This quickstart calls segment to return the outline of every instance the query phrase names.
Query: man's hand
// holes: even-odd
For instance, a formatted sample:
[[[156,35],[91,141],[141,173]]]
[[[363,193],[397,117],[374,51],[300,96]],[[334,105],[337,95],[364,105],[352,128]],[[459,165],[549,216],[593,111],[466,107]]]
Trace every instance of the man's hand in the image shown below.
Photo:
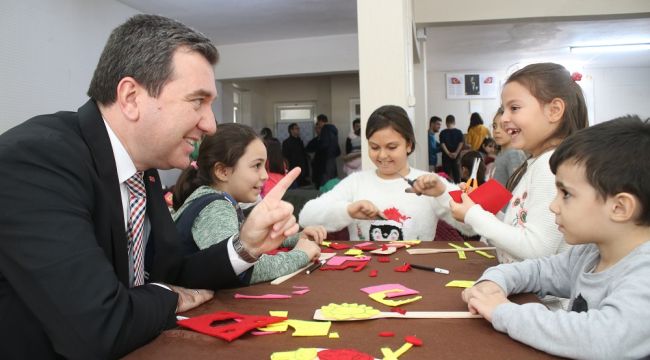
[[[468,305],[468,310],[473,314],[479,314],[489,321],[492,322],[492,313],[498,305],[511,302],[507,298],[503,289],[495,283],[491,281],[482,281],[470,288],[466,289],[462,292],[462,298]]]
[[[200,289],[189,289],[178,286],[171,285],[167,285],[172,289],[172,291],[178,294],[178,300],[177,304],[176,313],[181,313],[192,309],[208,301],[213,298],[214,293],[210,290]]]
[[[370,220],[377,219],[380,215],[380,210],[371,202],[367,200],[360,200],[352,203],[348,205],[347,209],[349,216],[355,219],[366,220]]]
[[[427,174],[418,177],[414,182],[412,187],[417,194],[423,194],[436,197],[441,195],[446,191],[446,187],[444,183],[440,180],[439,176],[435,174]]]
[[[284,194],[301,172],[299,167],[293,169],[279,181],[273,189],[266,195],[262,201],[255,206],[241,228],[240,235],[240,239],[244,247],[248,253],[256,257],[260,256],[263,253],[277,248],[287,236],[297,233],[299,228],[293,213],[293,206],[287,202],[281,200]]]
[[[464,221],[466,214],[472,206],[476,205],[469,197],[466,193],[462,192],[461,197],[462,203],[458,203],[454,200],[450,200],[449,205],[451,213],[455,220],[462,222]]]
[[[315,226],[306,226],[300,234],[300,239],[307,239],[313,241],[317,244],[320,244],[326,239],[327,233],[326,229],[322,226],[319,225]]]

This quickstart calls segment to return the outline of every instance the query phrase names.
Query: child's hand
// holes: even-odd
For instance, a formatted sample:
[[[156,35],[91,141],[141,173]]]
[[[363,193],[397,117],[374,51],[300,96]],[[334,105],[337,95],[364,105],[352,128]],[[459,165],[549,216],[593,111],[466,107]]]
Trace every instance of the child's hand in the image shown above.
[[[303,238],[298,240],[298,241],[294,247],[294,249],[300,250],[306,253],[310,262],[314,261],[318,259],[320,255],[320,247],[314,242],[308,239]]]
[[[318,225],[319,226],[308,226],[304,228],[299,237],[301,239],[306,239],[311,240],[315,242],[320,245],[322,241],[326,239],[327,233],[326,229],[322,226]]]
[[[457,221],[464,222],[466,214],[472,206],[476,205],[469,197],[466,193],[462,192],[461,197],[462,203],[458,203],[454,200],[450,200],[449,207],[450,205],[450,210],[452,215]]]
[[[492,313],[498,305],[509,302],[503,289],[495,283],[491,281],[483,281],[470,288],[466,289],[462,292],[462,298],[468,305],[468,310],[473,314],[479,314],[489,321],[492,322]]]
[[[371,202],[367,200],[359,200],[348,205],[347,209],[348,213],[351,217],[355,219],[366,220],[376,219],[380,214],[380,210]]]
[[[428,174],[420,176],[416,179],[413,185],[415,192],[419,194],[423,194],[436,197],[441,195],[446,191],[446,187],[444,183],[440,180],[439,176],[435,174]]]

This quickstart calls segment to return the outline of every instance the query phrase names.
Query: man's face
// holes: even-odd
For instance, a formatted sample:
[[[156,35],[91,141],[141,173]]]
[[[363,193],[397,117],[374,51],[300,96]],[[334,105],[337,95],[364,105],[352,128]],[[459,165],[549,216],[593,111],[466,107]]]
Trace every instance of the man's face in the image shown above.
[[[151,168],[167,169],[172,168],[184,169],[190,164],[189,156],[194,149],[194,144],[207,134],[213,134],[216,130],[216,123],[211,104],[217,95],[214,78],[213,66],[200,54],[183,49],[177,49],[172,60],[173,73],[156,99],[146,94],[139,101],[139,116],[134,130],[139,134],[139,140],[129,146],[129,152],[137,168],[141,170]]]
[[[300,127],[298,126],[293,126],[290,131],[290,135],[293,137],[299,138],[300,136]]]
[[[317,136],[319,135],[321,130],[325,123],[322,121],[317,121],[315,127],[315,132]]]
[[[441,122],[439,121],[434,121],[430,126],[430,130],[435,133],[436,133],[440,130],[441,126]]]

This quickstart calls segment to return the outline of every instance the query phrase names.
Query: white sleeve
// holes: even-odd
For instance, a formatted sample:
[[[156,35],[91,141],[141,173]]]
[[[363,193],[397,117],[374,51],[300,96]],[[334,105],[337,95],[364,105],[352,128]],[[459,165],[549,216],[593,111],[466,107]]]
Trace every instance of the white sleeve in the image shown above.
[[[548,174],[544,171],[537,172],[528,190],[528,196],[526,200],[525,224],[518,226],[504,223],[491,213],[484,210],[478,205],[471,207],[465,217],[465,223],[469,224],[479,234],[486,238],[490,244],[519,259],[536,258],[557,253],[564,249],[566,245],[561,234],[557,228],[554,215],[549,208],[555,194],[555,178],[548,168]]]
[[[347,176],[332,189],[316,198],[309,201],[304,205],[299,215],[299,223],[301,227],[320,225],[324,226],[327,231],[331,232],[340,230],[352,223],[354,219],[349,216],[347,209],[348,205],[353,202],[355,190],[358,183],[358,178],[357,173]]]

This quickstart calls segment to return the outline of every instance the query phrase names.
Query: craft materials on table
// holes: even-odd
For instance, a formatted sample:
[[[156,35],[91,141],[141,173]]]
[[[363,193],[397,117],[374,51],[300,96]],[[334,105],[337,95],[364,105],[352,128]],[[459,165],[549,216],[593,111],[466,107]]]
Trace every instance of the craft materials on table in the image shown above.
[[[317,320],[336,321],[348,321],[367,320],[385,318],[399,318],[403,319],[414,318],[422,319],[429,318],[436,319],[449,318],[468,319],[481,318],[481,316],[472,314],[466,311],[409,311],[403,314],[395,312],[382,312],[369,306],[361,304],[350,304],[344,303],[342,304],[330,304],[317,309],[314,314],[313,319]]]

